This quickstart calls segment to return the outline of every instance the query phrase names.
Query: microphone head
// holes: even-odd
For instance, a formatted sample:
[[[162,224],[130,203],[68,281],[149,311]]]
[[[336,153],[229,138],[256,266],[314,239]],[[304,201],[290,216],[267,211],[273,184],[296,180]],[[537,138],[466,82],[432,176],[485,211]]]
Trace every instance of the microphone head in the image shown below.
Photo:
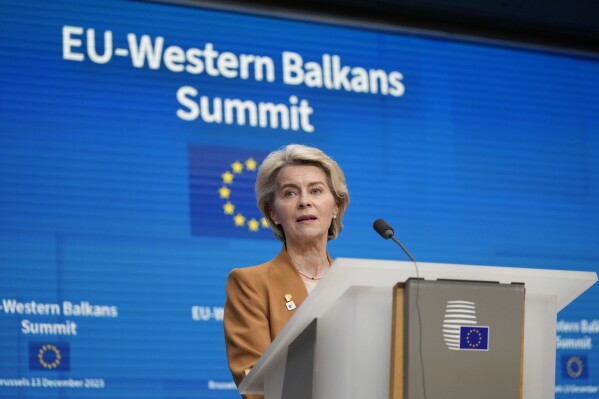
[[[385,239],[389,239],[394,236],[394,231],[392,227],[385,221],[382,219],[378,219],[373,223],[373,227],[375,231],[379,234]]]

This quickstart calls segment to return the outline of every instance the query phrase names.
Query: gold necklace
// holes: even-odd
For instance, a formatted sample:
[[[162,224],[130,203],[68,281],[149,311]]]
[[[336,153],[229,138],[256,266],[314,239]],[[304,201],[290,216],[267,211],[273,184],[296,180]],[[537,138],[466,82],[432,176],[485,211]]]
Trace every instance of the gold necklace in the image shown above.
[[[297,271],[303,276],[311,280],[316,281],[321,279],[326,275],[323,275],[319,277],[312,277],[307,275],[298,269],[296,268]]]
[[[315,276],[318,275],[319,271],[317,271],[316,275],[313,277],[310,276],[306,274],[299,269],[295,263],[295,261],[289,255],[289,259],[290,259],[292,264],[299,274],[310,280],[315,281],[321,280],[326,274],[321,275],[323,276],[317,277]]]

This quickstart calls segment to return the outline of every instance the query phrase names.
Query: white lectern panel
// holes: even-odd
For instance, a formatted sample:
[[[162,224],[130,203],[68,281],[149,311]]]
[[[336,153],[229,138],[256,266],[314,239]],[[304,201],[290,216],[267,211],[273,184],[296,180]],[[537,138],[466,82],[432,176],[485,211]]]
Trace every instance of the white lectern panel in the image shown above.
[[[314,318],[319,318],[317,336],[313,399],[329,399],[333,397],[388,399],[391,334],[392,289],[395,284],[416,276],[413,263],[409,262],[338,258],[331,270],[297,311],[239,387],[241,393],[265,393],[267,399],[279,399],[281,395],[287,347]],[[420,277],[430,280],[444,279],[524,283],[526,288],[523,394],[525,399],[547,399],[554,398],[556,313],[563,308],[597,281],[597,273],[551,270],[425,263],[419,263]]]

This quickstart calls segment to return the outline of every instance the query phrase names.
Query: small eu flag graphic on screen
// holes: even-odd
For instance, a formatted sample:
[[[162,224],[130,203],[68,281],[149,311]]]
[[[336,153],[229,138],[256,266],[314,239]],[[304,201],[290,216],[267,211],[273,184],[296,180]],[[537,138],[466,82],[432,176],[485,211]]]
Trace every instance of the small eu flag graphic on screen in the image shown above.
[[[460,326],[460,350],[478,350],[487,351],[489,348],[489,327],[485,326]]]
[[[588,379],[589,375],[588,366],[588,360],[586,355],[569,354],[567,355],[561,355],[561,362],[562,378],[571,380],[584,379]]]
[[[59,371],[68,371],[70,368],[70,351],[69,344],[63,342],[59,343],[55,342],[29,342],[29,369],[32,370]]]
[[[254,188],[259,164],[267,156],[267,152],[248,149],[244,149],[190,145],[189,150],[190,223],[192,235],[202,235],[249,238],[265,238],[272,239],[273,235],[265,219],[257,207]]]

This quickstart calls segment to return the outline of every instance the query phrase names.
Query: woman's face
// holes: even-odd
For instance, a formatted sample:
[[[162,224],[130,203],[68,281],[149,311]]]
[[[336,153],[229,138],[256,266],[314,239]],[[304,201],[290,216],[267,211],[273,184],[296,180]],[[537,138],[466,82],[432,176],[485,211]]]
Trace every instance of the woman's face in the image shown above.
[[[270,213],[272,220],[282,226],[287,243],[309,244],[312,242],[316,243],[320,240],[327,241],[328,231],[332,221],[337,214],[339,210],[328,184],[328,180],[324,171],[318,167],[310,165],[290,165],[282,168],[277,174],[277,189],[275,196],[274,205]]]

